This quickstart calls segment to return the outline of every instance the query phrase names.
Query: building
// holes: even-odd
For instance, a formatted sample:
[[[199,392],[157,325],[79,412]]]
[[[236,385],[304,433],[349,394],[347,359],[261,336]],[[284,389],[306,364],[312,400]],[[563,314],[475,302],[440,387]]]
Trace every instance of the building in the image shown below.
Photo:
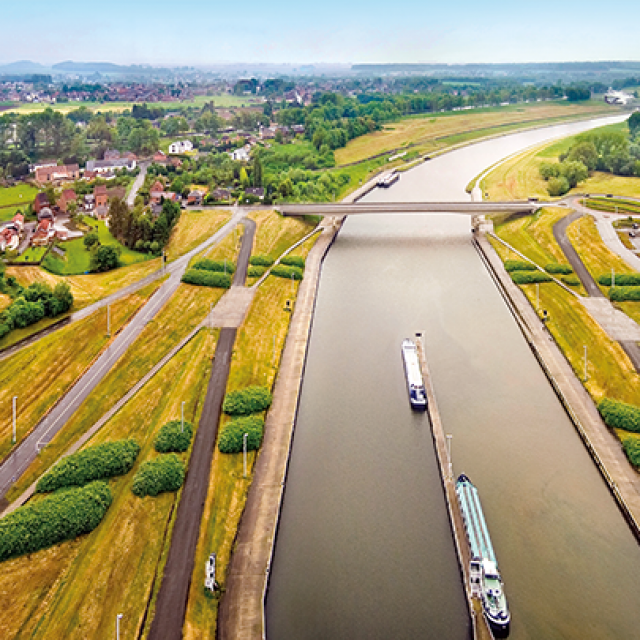
[[[132,171],[136,168],[137,164],[136,160],[131,158],[115,158],[117,159],[93,160],[88,161],[86,165],[86,171],[93,173],[94,172],[100,175],[112,174],[120,170],[125,169],[128,171]]]
[[[64,189],[58,200],[58,206],[62,212],[67,213],[70,204],[76,202],[77,197],[75,191],[72,189]]]
[[[249,187],[244,190],[244,191],[246,195],[248,195],[256,197],[262,200],[264,197],[264,188],[260,187]]]
[[[73,165],[50,166],[40,167],[36,169],[35,174],[36,181],[41,184],[76,180],[80,178],[80,170],[78,164],[71,164]]]
[[[0,251],[13,251],[17,249],[19,245],[20,240],[19,235],[14,228],[10,227],[4,227],[0,232]]]
[[[43,192],[36,194],[33,206],[35,212],[38,214],[42,208],[46,207],[50,207],[51,203],[49,202],[47,194]]]
[[[188,140],[182,140],[170,144],[169,149],[169,154],[180,154],[189,152],[193,150],[193,144]]]
[[[106,207],[108,204],[108,194],[107,189],[105,185],[99,185],[94,188],[95,208],[102,207]]]
[[[47,219],[53,222],[55,218],[52,209],[48,207],[44,207],[38,212],[37,217],[38,221],[43,221],[41,220]]]
[[[159,150],[154,154],[153,158],[153,162],[159,164],[165,164],[167,161],[167,157],[165,153]]]
[[[235,161],[249,162],[250,158],[250,153],[251,145],[246,145],[243,147],[241,147],[233,151],[229,152],[230,157]]]
[[[31,240],[31,244],[34,246],[44,246],[48,245],[50,240],[54,235],[52,219],[44,219],[39,222],[35,232]]]
[[[187,203],[189,205],[194,205],[198,206],[202,204],[203,197],[203,193],[197,190],[193,190],[188,194]]]

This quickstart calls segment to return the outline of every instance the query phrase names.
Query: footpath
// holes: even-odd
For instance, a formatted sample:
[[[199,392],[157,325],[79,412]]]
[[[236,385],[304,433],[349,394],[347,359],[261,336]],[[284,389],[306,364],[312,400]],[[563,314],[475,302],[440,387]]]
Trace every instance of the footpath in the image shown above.
[[[488,268],[527,341],[577,430],[629,524],[635,536],[640,540],[640,477],[629,463],[617,438],[605,425],[593,401],[576,376],[570,365],[525,296],[504,269],[502,262],[484,235],[478,234],[473,242]]]

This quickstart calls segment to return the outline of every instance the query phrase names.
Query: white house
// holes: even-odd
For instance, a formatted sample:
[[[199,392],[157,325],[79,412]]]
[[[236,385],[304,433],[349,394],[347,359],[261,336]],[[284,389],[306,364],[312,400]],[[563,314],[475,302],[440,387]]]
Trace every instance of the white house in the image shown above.
[[[180,154],[192,151],[193,149],[193,145],[191,141],[187,140],[181,140],[170,144],[169,149],[169,154]]]
[[[235,161],[249,162],[250,158],[249,151],[250,153],[251,146],[247,144],[243,147],[241,147],[233,151],[229,152],[230,157]]]

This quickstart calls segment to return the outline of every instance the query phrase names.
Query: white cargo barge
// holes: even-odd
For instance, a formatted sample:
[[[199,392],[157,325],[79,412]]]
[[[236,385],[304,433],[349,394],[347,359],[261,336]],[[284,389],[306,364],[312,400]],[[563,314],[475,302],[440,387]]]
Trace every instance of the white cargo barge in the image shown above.
[[[426,410],[427,406],[427,399],[416,345],[412,340],[406,339],[402,341],[402,353],[409,396],[411,407],[416,410]]]
[[[377,181],[377,187],[387,188],[389,187],[399,180],[399,174],[393,170],[392,172],[386,173],[379,177]]]

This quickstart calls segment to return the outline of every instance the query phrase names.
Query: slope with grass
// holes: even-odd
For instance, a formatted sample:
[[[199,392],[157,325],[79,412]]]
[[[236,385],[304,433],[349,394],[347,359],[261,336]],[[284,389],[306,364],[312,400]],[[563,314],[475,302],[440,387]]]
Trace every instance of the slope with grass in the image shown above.
[[[562,120],[616,113],[620,111],[601,102],[592,101],[576,104],[555,101],[551,102],[512,105],[501,107],[479,109],[440,114],[431,114],[408,117],[396,122],[384,126],[383,130],[354,139],[344,148],[336,151],[336,163],[340,165],[361,161],[378,154],[414,145],[422,146],[424,151],[435,150],[464,140],[456,140],[452,137],[464,134],[466,140],[502,132],[508,128],[549,124]]]
[[[231,214],[230,210],[210,210],[196,211],[188,210],[182,212],[178,223],[173,231],[169,242],[165,250],[166,260],[171,261],[184,254],[189,252],[215,233],[230,220]]]
[[[285,250],[308,234],[314,228],[315,224],[298,218],[286,217],[274,212],[259,211],[251,213],[250,218],[256,222],[257,226],[252,255],[267,255],[273,259],[278,258]]]

